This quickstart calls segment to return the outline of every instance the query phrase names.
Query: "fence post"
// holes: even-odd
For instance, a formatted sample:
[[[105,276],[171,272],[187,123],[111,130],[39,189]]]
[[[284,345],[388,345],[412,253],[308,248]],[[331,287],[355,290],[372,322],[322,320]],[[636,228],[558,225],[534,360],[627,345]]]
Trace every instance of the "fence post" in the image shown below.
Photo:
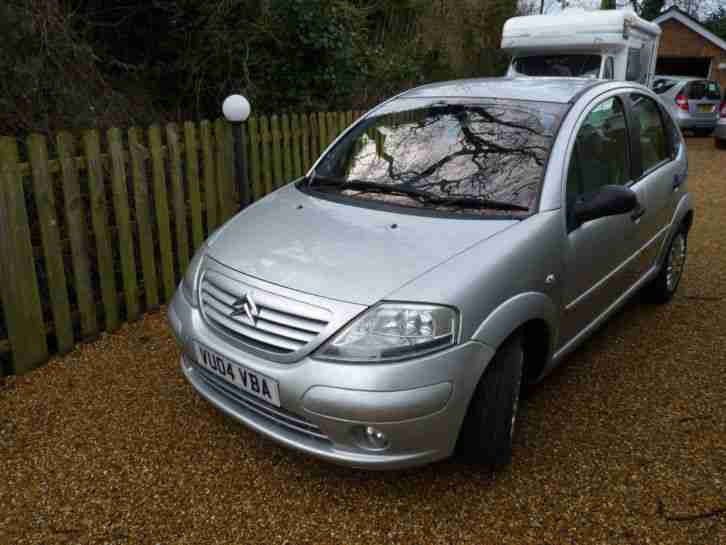
[[[172,201],[174,214],[173,218],[175,227],[177,260],[179,276],[183,276],[189,263],[189,244],[187,228],[185,197],[182,176],[181,153],[177,126],[173,123],[167,123],[166,128],[167,142],[168,148],[169,168],[171,175]]]
[[[327,129],[326,116],[324,112],[318,112],[317,116],[319,135],[318,146],[319,144],[318,155],[319,157],[327,147],[328,139]]]
[[[250,166],[250,177],[251,193],[254,200],[260,199],[264,194],[264,190],[260,166],[260,147],[261,145],[258,127],[258,122],[256,117],[250,117],[247,122],[248,130],[248,135],[249,151],[248,155]]]
[[[299,114],[293,114],[291,120],[292,155],[293,159],[293,177],[298,178],[302,176],[302,155],[300,143],[301,131],[300,129]]]
[[[194,251],[200,247],[204,239],[201,211],[201,199],[199,177],[199,173],[198,150],[195,125],[191,122],[184,123],[185,147],[185,153],[191,212],[192,228],[192,239]]]
[[[54,330],[58,346],[58,352],[62,354],[69,352],[73,347],[74,339],[67,285],[61,246],[53,183],[48,168],[48,152],[45,136],[34,134],[28,138],[28,150],[32,169],[33,189],[41,235],[48,288]]]
[[[220,224],[226,221],[234,214],[234,203],[232,197],[232,187],[235,178],[234,174],[233,155],[233,143],[231,129],[225,121],[220,118],[215,121],[215,127],[216,162],[217,172],[217,188],[219,201],[220,219]]]
[[[283,165],[284,169],[283,174],[282,183],[287,183],[292,180],[294,176],[293,171],[292,148],[293,142],[293,136],[291,132],[290,120],[288,114],[283,114],[281,118],[281,137],[283,153]]]
[[[283,178],[283,166],[281,147],[281,135],[279,117],[274,114],[271,118],[272,148],[273,154],[273,187],[277,188],[281,185]]]
[[[112,128],[107,131],[112,167],[112,191],[114,210],[118,235],[119,252],[120,256],[123,282],[123,290],[126,307],[126,320],[131,321],[138,319],[140,313],[138,295],[138,287],[136,273],[136,263],[134,249],[134,242],[130,217],[127,172],[121,133],[118,128]]]
[[[262,144],[262,172],[264,184],[263,190],[265,194],[271,193],[273,189],[272,176],[271,141],[271,136],[269,128],[269,122],[267,116],[262,116],[260,119],[260,140]]]
[[[29,371],[45,361],[48,356],[46,333],[41,306],[27,214],[23,181],[18,168],[19,157],[17,145],[14,139],[3,136],[0,140],[0,258],[0,289],[11,348],[13,352],[13,372],[20,374]]]
[[[151,150],[153,174],[154,198],[156,217],[159,235],[159,246],[164,294],[164,299],[168,302],[172,298],[175,288],[175,279],[169,212],[165,167],[163,155],[161,131],[158,126],[152,126],[149,130],[149,141]]]
[[[218,226],[218,215],[217,192],[215,182],[216,173],[215,169],[214,152],[212,128],[209,120],[203,120],[200,125],[201,133],[203,166],[204,195],[206,214],[207,237]]]
[[[76,141],[69,132],[60,132],[56,139],[58,157],[61,169],[66,223],[71,244],[74,284],[79,309],[81,333],[82,338],[88,338],[98,333],[98,323],[89,263],[88,228],[86,221],[86,211],[81,195],[78,170],[75,159],[76,149]]]
[[[309,169],[311,165],[310,154],[310,130],[308,122],[308,115],[304,113],[301,116],[301,127],[302,161],[302,173],[305,174]]]
[[[146,171],[146,163],[148,156],[148,151],[143,145],[138,129],[132,127],[128,132],[129,149],[133,181],[136,223],[138,228],[139,246],[142,269],[144,291],[147,310],[158,307],[159,303],[158,283],[154,251],[155,244],[151,224],[151,217],[149,203],[149,186]]]
[[[87,169],[93,230],[96,243],[97,263],[103,301],[106,331],[115,331],[120,325],[113,256],[110,235],[108,231],[107,201],[105,191],[103,168],[101,161],[99,136],[97,130],[87,130],[83,136],[84,146],[87,162]]]

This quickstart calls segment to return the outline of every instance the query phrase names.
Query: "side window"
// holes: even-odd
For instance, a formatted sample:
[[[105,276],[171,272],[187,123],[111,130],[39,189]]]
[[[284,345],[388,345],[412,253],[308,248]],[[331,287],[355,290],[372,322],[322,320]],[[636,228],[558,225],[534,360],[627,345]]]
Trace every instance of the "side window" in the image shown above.
[[[628,50],[628,55],[626,73],[626,81],[634,81],[638,82],[641,81],[641,50],[638,48],[629,47]]]
[[[634,93],[630,95],[633,106],[632,111],[639,130],[639,140],[643,172],[648,171],[660,163],[670,158],[669,141],[659,107],[654,100],[641,94]]]
[[[607,56],[604,63],[602,79],[610,80],[614,79],[614,66],[613,57]]]
[[[581,126],[575,141],[568,171],[566,203],[570,205],[581,196],[594,193],[603,186],[613,184],[626,185],[630,180],[629,140],[626,119],[621,99],[614,97],[597,104],[590,112]]]
[[[681,149],[682,143],[681,132],[677,125],[665,109],[661,108],[661,116],[665,121],[666,130],[668,135],[668,143],[669,147],[668,150],[672,159],[675,159]]]

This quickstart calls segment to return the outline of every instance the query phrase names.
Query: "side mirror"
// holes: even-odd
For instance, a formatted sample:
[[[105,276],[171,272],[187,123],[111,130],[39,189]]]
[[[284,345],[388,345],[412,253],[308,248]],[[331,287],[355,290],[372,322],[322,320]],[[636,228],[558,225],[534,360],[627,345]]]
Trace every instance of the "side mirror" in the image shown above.
[[[605,185],[596,192],[582,197],[575,202],[574,207],[574,217],[578,224],[582,224],[603,217],[617,215],[631,212],[639,207],[639,203],[636,195],[634,191],[627,187],[618,185]]]

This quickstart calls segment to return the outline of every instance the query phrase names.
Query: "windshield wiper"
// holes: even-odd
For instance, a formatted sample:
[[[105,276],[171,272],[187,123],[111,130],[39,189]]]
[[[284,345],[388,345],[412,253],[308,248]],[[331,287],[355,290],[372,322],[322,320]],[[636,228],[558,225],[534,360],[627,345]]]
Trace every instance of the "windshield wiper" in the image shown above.
[[[308,185],[318,184],[347,189],[382,193],[387,194],[398,194],[408,196],[429,204],[440,206],[453,206],[471,209],[481,209],[485,208],[498,210],[529,211],[529,207],[513,203],[482,198],[470,197],[451,197],[441,196],[425,191],[405,186],[372,182],[361,180],[345,180],[340,178],[320,176],[314,173],[308,178]]]
[[[441,200],[437,204],[444,206],[456,206],[464,208],[479,209],[484,208],[500,210],[521,211],[529,211],[530,207],[513,203],[483,198],[469,197],[454,197],[450,198],[442,197],[436,197]]]

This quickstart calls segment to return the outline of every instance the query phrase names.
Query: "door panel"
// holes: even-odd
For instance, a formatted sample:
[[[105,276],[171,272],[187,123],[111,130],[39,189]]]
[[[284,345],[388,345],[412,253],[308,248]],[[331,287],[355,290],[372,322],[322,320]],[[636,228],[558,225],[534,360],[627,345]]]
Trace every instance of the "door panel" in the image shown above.
[[[565,249],[565,261],[560,346],[564,345],[599,316],[630,287],[629,258],[636,253],[640,240],[639,221],[634,221],[629,214],[605,217],[578,226],[573,219],[572,212],[575,202],[592,198],[602,186],[611,184],[628,185],[632,178],[629,128],[622,100],[617,97],[611,97],[596,104],[587,112],[579,128],[570,155],[565,202],[568,231]],[[640,198],[644,198],[644,189],[633,187]]]
[[[602,218],[589,222],[572,231],[568,237],[566,248],[564,309],[561,330],[561,344],[564,344],[596,318],[626,291],[630,284],[627,266],[628,249],[633,246],[634,225],[629,214]]]

